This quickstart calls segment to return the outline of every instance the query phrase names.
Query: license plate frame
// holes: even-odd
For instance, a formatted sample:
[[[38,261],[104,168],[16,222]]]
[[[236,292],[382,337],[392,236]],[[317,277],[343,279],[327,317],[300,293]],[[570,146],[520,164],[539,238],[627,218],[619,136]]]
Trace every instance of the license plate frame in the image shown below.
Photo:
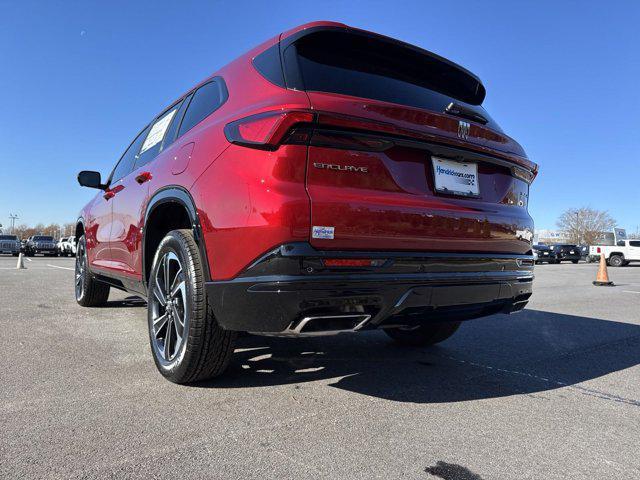
[[[441,157],[431,156],[433,178],[434,192],[440,194],[476,198],[480,198],[480,191],[478,171],[478,164],[475,162],[464,162]]]

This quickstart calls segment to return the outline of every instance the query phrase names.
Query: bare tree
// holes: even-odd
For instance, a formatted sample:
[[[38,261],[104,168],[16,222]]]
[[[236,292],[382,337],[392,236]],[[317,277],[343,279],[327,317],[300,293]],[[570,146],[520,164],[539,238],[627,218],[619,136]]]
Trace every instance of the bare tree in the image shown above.
[[[65,223],[62,228],[63,234],[63,236],[71,236],[75,234],[75,223]]]
[[[616,221],[611,217],[607,211],[596,210],[589,207],[582,207],[580,208],[571,208],[562,213],[557,221],[557,225],[569,241],[578,244],[592,245],[597,243],[603,232],[611,230],[616,225]]]
[[[633,232],[627,235],[628,238],[631,239],[640,239],[640,226],[637,226],[635,232]]]

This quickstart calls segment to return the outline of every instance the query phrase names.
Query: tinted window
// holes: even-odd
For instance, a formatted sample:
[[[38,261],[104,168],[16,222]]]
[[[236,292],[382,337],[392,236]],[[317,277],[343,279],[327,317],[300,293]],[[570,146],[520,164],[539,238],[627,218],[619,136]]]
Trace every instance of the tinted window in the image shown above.
[[[149,131],[150,127],[146,127],[136,138],[122,156],[111,175],[109,183],[115,183],[132,171],[136,158],[138,152],[139,152],[143,142],[146,138]]]
[[[161,150],[164,138],[171,124],[175,122],[176,115],[181,104],[180,102],[168,109],[153,122],[143,142],[135,163],[135,168],[139,167],[148,163],[154,159]]]
[[[253,63],[254,66],[262,76],[271,82],[279,86],[284,87],[285,85],[280,56],[280,44],[278,43],[269,48],[259,55],[254,58]]]
[[[34,236],[33,239],[35,241],[53,241],[53,237],[51,236]]]
[[[302,38],[286,50],[284,54],[288,86],[291,81],[290,64],[297,62],[303,88],[310,91],[329,92],[389,102],[441,112],[452,102],[463,103],[466,109],[485,117],[492,128],[499,129],[480,105],[484,95],[484,87],[470,74],[445,60],[403,45],[346,32],[325,31],[310,34]]]
[[[180,107],[166,133],[163,141],[162,150],[166,149],[168,147],[176,140],[177,136],[178,129],[182,120],[185,111],[189,104],[193,94],[189,94],[180,105]]]
[[[629,245],[633,247],[640,247],[640,241],[629,241]]]
[[[221,79],[216,79],[199,88],[194,94],[186,112],[179,130],[179,136],[180,136],[195,126],[216,110],[226,99],[226,88]]]
[[[17,237],[12,235],[0,235],[0,240],[13,240],[13,241],[17,240]]]

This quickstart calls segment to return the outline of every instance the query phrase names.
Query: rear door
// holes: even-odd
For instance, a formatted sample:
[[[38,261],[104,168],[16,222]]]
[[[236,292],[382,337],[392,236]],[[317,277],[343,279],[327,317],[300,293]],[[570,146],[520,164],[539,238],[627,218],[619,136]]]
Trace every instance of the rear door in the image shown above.
[[[182,100],[167,109],[154,120],[141,136],[142,140],[138,144],[134,157],[135,161],[131,172],[121,179],[119,183],[122,188],[114,200],[113,209],[113,221],[111,237],[111,250],[114,266],[122,274],[136,280],[141,277],[142,269],[142,254],[141,247],[144,219],[150,191],[150,187],[156,174],[154,166],[154,161],[162,149],[164,139],[171,126],[175,122]]]
[[[504,134],[479,104],[482,99],[479,82],[466,71],[458,70],[445,60],[426,55],[408,47],[345,32],[319,32],[299,39],[284,52],[288,72],[294,62],[318,118],[319,127],[313,132],[307,166],[307,186],[311,201],[312,226],[311,243],[321,249],[388,250],[415,250],[526,253],[530,251],[533,223],[527,211],[529,181],[534,177],[535,166],[525,158],[520,146]],[[456,115],[445,113],[450,104]]]

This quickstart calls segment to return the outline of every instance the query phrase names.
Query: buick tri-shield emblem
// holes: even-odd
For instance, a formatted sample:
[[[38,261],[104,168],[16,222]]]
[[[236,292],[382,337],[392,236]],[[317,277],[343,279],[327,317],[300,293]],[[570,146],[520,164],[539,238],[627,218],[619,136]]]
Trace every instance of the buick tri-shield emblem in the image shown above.
[[[469,122],[459,121],[458,130],[457,134],[459,138],[466,140],[468,138],[470,130],[470,126]]]

